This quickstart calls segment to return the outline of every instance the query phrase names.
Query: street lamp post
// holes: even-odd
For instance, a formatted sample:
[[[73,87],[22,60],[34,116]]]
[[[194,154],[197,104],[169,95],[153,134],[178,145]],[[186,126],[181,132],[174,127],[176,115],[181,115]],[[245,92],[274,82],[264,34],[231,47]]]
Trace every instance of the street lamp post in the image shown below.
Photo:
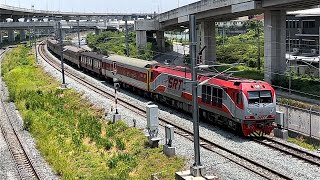
[[[58,22],[59,36],[60,41],[61,55],[60,54],[61,62],[61,67],[62,77],[62,81],[61,88],[64,89],[66,88],[65,78],[64,69],[64,63],[63,52],[68,49],[63,50],[63,44],[62,33],[61,22]]]
[[[260,72],[261,68],[261,52],[260,48],[261,44],[260,33],[260,27],[261,26],[257,25],[258,37],[258,69]]]
[[[38,60],[37,47],[37,42],[35,28],[35,24],[34,27],[32,28],[34,28],[33,32],[34,38],[35,54],[36,62],[37,66],[39,64]]]

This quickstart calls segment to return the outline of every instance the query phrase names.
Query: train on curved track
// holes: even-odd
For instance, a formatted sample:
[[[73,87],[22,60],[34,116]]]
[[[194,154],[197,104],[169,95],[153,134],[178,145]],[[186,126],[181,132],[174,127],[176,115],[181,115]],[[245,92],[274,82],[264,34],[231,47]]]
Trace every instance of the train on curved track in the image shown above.
[[[207,83],[198,87],[199,116],[201,121],[203,119],[211,121],[216,124],[221,124],[240,132],[245,136],[261,136],[265,134],[270,134],[273,129],[273,125],[276,115],[276,97],[274,89],[267,82],[231,77],[224,75],[218,75],[211,73],[198,73],[198,81],[201,82],[210,79]],[[117,78],[122,88],[125,88],[151,98],[156,101],[162,102],[187,112],[192,112],[192,84],[186,82],[191,80],[191,73],[184,68],[178,66],[174,67],[160,64],[155,61],[149,61],[133,58],[116,55],[105,56],[94,52],[89,52],[83,49],[72,46],[63,46],[64,52],[63,56],[65,60],[83,70],[110,81],[114,78]],[[62,48],[56,40],[50,39],[47,42],[47,46],[50,51],[59,56],[61,53]]]

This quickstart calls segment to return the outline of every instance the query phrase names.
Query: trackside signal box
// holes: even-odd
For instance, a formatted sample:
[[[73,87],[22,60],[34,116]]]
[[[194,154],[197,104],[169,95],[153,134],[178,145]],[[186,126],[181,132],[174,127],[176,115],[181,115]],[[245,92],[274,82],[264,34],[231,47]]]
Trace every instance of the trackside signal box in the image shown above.
[[[277,123],[278,127],[283,128],[284,128],[284,113],[280,111],[277,111],[276,113],[276,117],[275,122]]]
[[[147,129],[154,130],[152,129],[157,129],[159,125],[159,117],[158,106],[154,104],[149,104],[146,106],[147,118]]]

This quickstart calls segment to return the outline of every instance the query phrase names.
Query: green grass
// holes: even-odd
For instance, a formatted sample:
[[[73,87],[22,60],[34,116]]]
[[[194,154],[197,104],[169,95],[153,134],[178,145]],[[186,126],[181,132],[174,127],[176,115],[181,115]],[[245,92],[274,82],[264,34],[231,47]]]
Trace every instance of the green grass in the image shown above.
[[[237,66],[229,70],[230,71],[237,71],[232,75],[235,76],[245,78],[257,80],[262,80],[264,79],[264,75],[263,70],[260,71],[256,69],[258,68],[253,68],[240,65],[242,66]],[[220,66],[215,68],[220,72],[221,72],[229,68],[231,66]]]
[[[298,145],[304,148],[311,150],[316,150],[320,148],[320,146],[319,146],[312,144],[308,143],[303,137],[299,137],[295,138],[288,138],[288,142],[290,142]]]
[[[115,124],[110,124],[103,121],[103,111],[89,103],[73,90],[62,90],[56,89],[60,84],[35,65],[34,56],[30,53],[30,49],[23,46],[19,46],[10,53],[5,59],[2,66],[2,71],[5,81],[9,88],[10,96],[10,100],[14,101],[24,120],[24,128],[29,131],[36,140],[37,147],[46,160],[61,177],[61,179],[150,179],[152,174],[161,172],[161,179],[174,179],[174,173],[184,167],[184,159],[179,157],[169,158],[163,155],[161,148],[151,149],[145,146],[146,139],[141,131],[137,129],[129,127],[123,122],[119,122]]]

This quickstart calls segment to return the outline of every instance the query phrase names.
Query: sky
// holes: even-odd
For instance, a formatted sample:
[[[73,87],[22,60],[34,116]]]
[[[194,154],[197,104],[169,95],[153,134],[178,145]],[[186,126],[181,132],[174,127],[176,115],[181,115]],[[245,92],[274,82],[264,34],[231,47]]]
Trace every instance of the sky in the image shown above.
[[[178,7],[178,3],[180,7],[181,6],[191,3],[199,1],[200,0],[0,0],[0,4],[4,4],[12,6],[31,9],[31,7],[33,4],[35,9],[44,10],[64,11],[83,12],[127,12],[131,13],[136,12],[134,13],[144,12],[148,13],[159,12],[164,12]]]

